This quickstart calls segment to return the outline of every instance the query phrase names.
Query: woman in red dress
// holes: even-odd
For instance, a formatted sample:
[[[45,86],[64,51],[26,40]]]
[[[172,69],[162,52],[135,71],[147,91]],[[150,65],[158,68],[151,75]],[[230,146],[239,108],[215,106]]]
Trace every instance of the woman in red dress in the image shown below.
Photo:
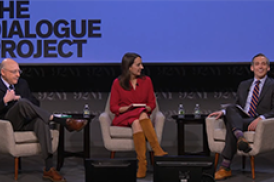
[[[149,116],[156,106],[156,100],[153,87],[151,80],[148,76],[140,75],[143,68],[141,56],[135,53],[126,53],[122,59],[122,73],[119,77],[115,79],[112,85],[111,91],[110,104],[110,111],[116,115],[111,125],[118,126],[131,127],[133,131],[133,138],[134,142],[135,150],[137,154],[138,164],[138,168],[137,177],[142,178],[146,176],[147,165],[146,156],[146,139],[148,140],[151,146],[155,156],[159,156],[168,155],[162,149],[158,142],[156,134]]]

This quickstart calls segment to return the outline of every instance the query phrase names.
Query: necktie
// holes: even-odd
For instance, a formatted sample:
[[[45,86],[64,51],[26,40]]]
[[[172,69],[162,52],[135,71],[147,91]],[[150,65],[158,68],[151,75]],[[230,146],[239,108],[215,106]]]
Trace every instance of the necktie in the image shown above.
[[[248,113],[251,117],[255,117],[256,115],[256,108],[258,103],[259,93],[259,88],[260,80],[258,80],[254,83],[256,84],[253,90],[252,98],[250,104],[250,105]]]
[[[14,90],[14,86],[12,85],[10,85],[9,88],[9,90]]]

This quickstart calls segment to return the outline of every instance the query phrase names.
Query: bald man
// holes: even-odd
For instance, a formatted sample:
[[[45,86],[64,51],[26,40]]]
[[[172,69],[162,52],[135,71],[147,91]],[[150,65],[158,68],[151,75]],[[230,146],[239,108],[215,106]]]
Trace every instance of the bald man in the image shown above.
[[[20,78],[21,71],[17,62],[12,59],[8,58],[3,60],[0,66],[1,75],[0,84],[0,119],[4,119],[10,121],[13,127],[14,131],[34,131],[41,145],[43,159],[45,160],[45,167],[43,175],[43,178],[49,179],[55,182],[65,182],[66,180],[57,172],[53,166],[53,157],[52,144],[50,134],[50,129],[49,122],[52,121],[59,124],[63,125],[67,130],[72,131],[79,131],[87,124],[87,120],[83,120],[69,119],[59,118],[55,117],[51,114],[39,107],[39,101],[32,95],[28,85],[25,80]]]

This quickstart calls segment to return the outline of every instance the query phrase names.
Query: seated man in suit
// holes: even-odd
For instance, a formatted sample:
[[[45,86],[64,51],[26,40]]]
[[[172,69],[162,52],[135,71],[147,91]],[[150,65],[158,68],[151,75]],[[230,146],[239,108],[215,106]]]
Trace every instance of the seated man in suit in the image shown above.
[[[87,124],[87,120],[83,120],[69,119],[59,118],[55,117],[51,114],[39,107],[39,103],[36,99],[32,94],[26,81],[20,78],[21,71],[17,62],[9,58],[3,60],[0,66],[1,73],[0,86],[0,119],[4,119],[10,121],[13,127],[14,131],[34,131],[41,145],[42,152],[42,156],[45,161],[45,167],[44,171],[43,178],[49,179],[55,182],[64,182],[65,180],[53,167],[53,156],[49,122],[53,121],[54,122],[65,126],[67,130],[72,131],[79,131]]]
[[[260,53],[254,56],[251,64],[250,68],[254,73],[254,78],[241,82],[239,86],[237,91],[237,95],[236,104],[228,107],[223,111],[215,112],[209,115],[209,117],[214,116],[218,119],[223,116],[226,126],[227,131],[225,140],[225,146],[221,154],[223,160],[221,163],[219,170],[215,172],[215,180],[221,180],[231,176],[231,172],[230,165],[232,160],[238,149],[246,153],[250,152],[252,149],[249,144],[247,140],[243,136],[243,131],[255,131],[257,125],[262,119],[266,119],[274,116],[274,80],[268,77],[267,73],[270,69],[270,63],[268,59],[265,55]],[[235,106],[238,105],[244,109],[242,110]]]

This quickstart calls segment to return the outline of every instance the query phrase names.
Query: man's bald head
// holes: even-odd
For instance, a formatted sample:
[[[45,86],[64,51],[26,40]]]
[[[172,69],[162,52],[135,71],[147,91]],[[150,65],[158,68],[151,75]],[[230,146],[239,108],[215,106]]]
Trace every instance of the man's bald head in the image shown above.
[[[10,58],[6,58],[1,62],[0,66],[0,70],[4,69],[2,68],[7,68],[7,70],[9,66],[10,67],[13,65],[18,65],[18,63],[12,59]]]
[[[18,80],[20,76],[21,71],[19,67],[19,64],[14,60],[10,58],[7,58],[3,60],[0,65],[0,69],[2,78],[7,82],[12,85],[17,84]]]

